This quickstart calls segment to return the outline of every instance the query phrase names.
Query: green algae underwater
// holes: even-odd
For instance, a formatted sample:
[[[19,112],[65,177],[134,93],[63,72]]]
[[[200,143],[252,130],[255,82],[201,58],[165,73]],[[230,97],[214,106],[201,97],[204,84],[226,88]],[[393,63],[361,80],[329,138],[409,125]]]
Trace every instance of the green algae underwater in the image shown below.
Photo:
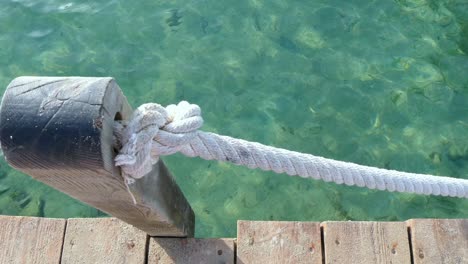
[[[213,0],[171,1],[108,1],[4,0],[0,6],[0,87],[2,93],[12,78],[24,75],[53,76],[113,76],[134,107],[147,102],[155,102],[165,105],[185,100],[201,106],[205,123],[203,130],[329,158],[384,168],[468,179],[468,2],[464,0],[326,1],[217,1]],[[313,221],[336,220],[369,220],[394,221],[425,217],[444,218],[468,218],[468,201],[456,198],[433,197],[376,191],[249,169],[224,163],[188,158],[178,154],[163,158],[196,212],[196,237],[235,237],[237,220],[292,220]],[[105,215],[10,168],[2,158],[0,165],[0,214],[54,217],[101,217]]]

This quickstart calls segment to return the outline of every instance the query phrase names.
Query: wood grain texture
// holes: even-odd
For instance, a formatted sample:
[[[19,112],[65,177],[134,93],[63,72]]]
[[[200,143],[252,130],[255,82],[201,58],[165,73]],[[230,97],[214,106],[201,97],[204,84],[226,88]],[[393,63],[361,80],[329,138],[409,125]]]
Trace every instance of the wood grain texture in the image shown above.
[[[407,222],[410,229],[414,263],[417,264],[435,264],[468,263],[468,219],[414,219]]]
[[[157,238],[151,237],[150,241],[148,259],[148,263],[153,264],[193,263],[195,264],[202,263],[221,263],[225,264],[234,263],[235,254],[234,253],[234,239],[197,239],[191,238],[187,239],[167,238]]]
[[[130,188],[137,201],[136,206],[127,191],[119,168],[114,166],[115,153],[114,149],[113,130],[115,118],[118,112],[123,120],[128,119],[132,112],[127,100],[113,78],[69,77],[19,77],[11,82],[4,95],[0,111],[0,137],[2,150],[9,164],[34,178],[71,196],[137,227],[152,235],[165,236],[193,236],[194,224],[194,215],[190,206],[169,172],[161,161],[154,165],[152,171],[142,179],[138,180]]]
[[[147,234],[140,230],[115,218],[77,218],[75,219],[68,219],[63,248],[62,261],[63,264],[72,263],[127,263],[143,264],[145,260],[147,240]]]
[[[30,217],[12,216],[0,216],[0,263],[30,264],[31,263],[60,263],[60,259],[63,241],[66,220],[62,219],[54,219]]]
[[[322,222],[324,241],[325,263],[406,263],[411,263],[410,249],[406,224],[402,222]]]
[[[322,264],[322,259],[320,224],[311,222],[289,222],[267,221],[238,221],[237,226],[237,263],[313,263]]]

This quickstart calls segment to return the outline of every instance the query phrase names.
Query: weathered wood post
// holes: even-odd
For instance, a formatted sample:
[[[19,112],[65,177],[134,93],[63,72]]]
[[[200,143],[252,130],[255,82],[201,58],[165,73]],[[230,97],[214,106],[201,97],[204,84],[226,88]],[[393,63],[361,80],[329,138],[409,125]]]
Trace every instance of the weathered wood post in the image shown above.
[[[116,154],[113,142],[113,128],[114,120],[130,118],[132,110],[120,88],[112,78],[64,77],[19,77],[10,83],[4,95],[0,110],[0,141],[5,158],[11,166],[77,199],[135,226],[153,236],[173,236],[178,237],[193,236],[194,228],[194,214],[189,204],[162,161],[158,162],[150,173],[129,187],[138,204],[134,204],[121,176],[119,168],[114,166],[114,158]]]

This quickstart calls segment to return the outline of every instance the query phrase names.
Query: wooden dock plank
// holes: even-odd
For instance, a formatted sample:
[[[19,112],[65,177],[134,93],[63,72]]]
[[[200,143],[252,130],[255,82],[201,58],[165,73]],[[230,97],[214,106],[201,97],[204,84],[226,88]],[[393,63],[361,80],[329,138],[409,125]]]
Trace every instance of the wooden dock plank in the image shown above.
[[[179,263],[226,263],[224,264],[234,263],[234,239],[198,239],[190,238],[186,239],[174,238],[161,238],[151,237],[150,241],[148,257],[148,263],[166,264]]]
[[[60,263],[60,258],[66,221],[65,219],[55,219],[32,217],[10,216],[0,216],[0,263],[23,263],[27,264],[32,263]]]
[[[291,222],[269,221],[238,221],[237,226],[237,263],[313,263],[322,264],[322,259],[320,224],[312,222]]]
[[[324,239],[325,263],[407,263],[411,263],[411,259],[407,229],[405,222],[322,222]]]
[[[468,219],[416,219],[403,222],[322,222],[323,253],[322,257],[322,241],[319,223],[301,222],[238,221],[237,249],[233,239],[150,238],[142,231],[115,218],[75,219],[55,219],[13,216],[0,216],[0,263],[69,263],[146,263],[159,263],[163,264],[176,263],[236,263],[284,263],[323,263],[356,263],[411,263],[411,250],[414,264],[447,263],[468,263]]]
[[[68,219],[65,235],[62,259],[62,264],[71,263],[144,263],[146,253],[147,237],[146,233],[134,227],[115,218],[78,218],[74,219]]]
[[[468,263],[468,219],[414,219],[407,222],[410,228],[411,240],[414,262],[415,264],[446,263]]]

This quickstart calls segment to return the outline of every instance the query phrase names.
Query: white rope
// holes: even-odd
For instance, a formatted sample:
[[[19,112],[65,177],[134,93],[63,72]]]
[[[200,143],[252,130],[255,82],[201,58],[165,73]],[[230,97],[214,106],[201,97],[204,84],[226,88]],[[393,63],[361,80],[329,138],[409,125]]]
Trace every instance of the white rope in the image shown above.
[[[128,185],[150,172],[153,164],[157,162],[160,156],[180,152],[189,157],[199,157],[208,160],[228,161],[237,165],[242,165],[252,168],[256,168],[308,178],[321,179],[325,181],[374,189],[430,195],[436,195],[468,198],[468,180],[446,177],[402,172],[359,165],[352,163],[333,160],[302,153],[290,151],[207,132],[197,131],[203,124],[200,107],[183,101],[176,105],[170,105],[165,108],[157,104],[144,104],[135,111],[129,122],[116,124],[116,139],[123,146],[115,159],[116,165],[121,167],[124,176]]]

